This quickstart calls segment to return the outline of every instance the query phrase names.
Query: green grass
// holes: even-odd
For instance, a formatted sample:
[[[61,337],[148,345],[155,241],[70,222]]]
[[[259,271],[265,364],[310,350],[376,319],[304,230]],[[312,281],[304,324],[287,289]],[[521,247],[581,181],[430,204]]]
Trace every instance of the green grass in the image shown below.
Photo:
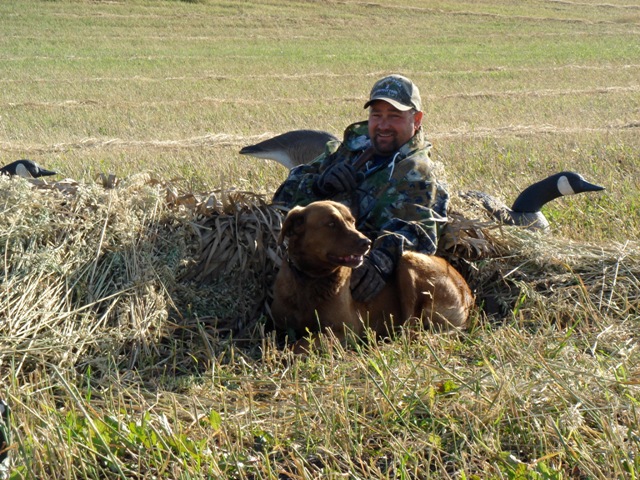
[[[638,427],[638,264],[640,149],[640,8],[626,0],[572,2],[499,0],[423,2],[416,0],[349,1],[67,1],[1,2],[0,12],[0,165],[26,156],[85,185],[74,198],[57,196],[14,182],[1,186],[0,394],[14,410],[13,479],[25,478],[440,479],[582,479],[639,478],[640,462]],[[135,183],[143,170],[197,193],[231,187],[270,195],[286,176],[284,167],[237,154],[242,146],[294,128],[318,128],[340,134],[348,124],[366,117],[362,106],[375,79],[391,71],[407,74],[420,86],[426,110],[425,125],[437,159],[445,163],[451,192],[480,189],[510,202],[528,184],[560,170],[575,170],[608,190],[554,201],[544,207],[555,237],[568,245],[511,254],[527,260],[511,276],[521,289],[519,302],[497,322],[477,309],[470,331],[454,337],[420,332],[416,338],[344,349],[328,345],[326,351],[294,362],[258,324],[252,340],[236,343],[214,327],[238,315],[243,291],[227,278],[213,284],[187,285],[178,280],[197,249],[189,212],[168,209],[162,189]],[[588,242],[605,252],[588,263],[598,274],[578,268],[573,242]],[[125,188],[108,192],[91,184],[96,176],[107,171],[125,179]],[[562,280],[547,299],[539,291],[549,278]],[[477,263],[479,275],[492,263]]]

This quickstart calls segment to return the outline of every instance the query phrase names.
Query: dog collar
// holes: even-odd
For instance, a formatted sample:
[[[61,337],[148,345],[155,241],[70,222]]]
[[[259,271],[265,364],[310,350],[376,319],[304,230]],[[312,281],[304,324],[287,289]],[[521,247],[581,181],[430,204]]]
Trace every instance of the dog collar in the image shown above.
[[[294,274],[295,276],[306,277],[308,276],[296,266],[294,262],[287,252],[286,259],[287,263],[289,267]]]
[[[317,279],[326,277],[327,275],[319,274],[321,275],[311,275],[305,272],[298,267],[296,265],[293,259],[287,253],[286,257],[286,261],[288,265],[294,276],[298,278]],[[329,275],[334,272],[328,272]]]

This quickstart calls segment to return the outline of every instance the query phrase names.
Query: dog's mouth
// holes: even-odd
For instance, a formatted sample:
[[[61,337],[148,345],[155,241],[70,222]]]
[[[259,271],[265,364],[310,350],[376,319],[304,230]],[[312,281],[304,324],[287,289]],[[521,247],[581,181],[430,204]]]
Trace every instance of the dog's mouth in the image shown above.
[[[364,257],[363,255],[357,255],[337,256],[329,255],[328,258],[330,261],[338,265],[345,266],[351,268],[357,268],[363,263]]]

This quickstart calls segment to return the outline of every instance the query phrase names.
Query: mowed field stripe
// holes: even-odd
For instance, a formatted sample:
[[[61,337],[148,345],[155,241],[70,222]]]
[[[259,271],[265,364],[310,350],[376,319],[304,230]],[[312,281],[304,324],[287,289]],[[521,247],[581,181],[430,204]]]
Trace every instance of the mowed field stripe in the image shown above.
[[[616,24],[615,21],[602,19],[594,20],[571,17],[559,17],[507,14],[467,10],[449,10],[419,6],[401,5],[391,5],[365,1],[340,0],[327,3],[371,11],[375,9],[390,11],[416,13],[445,16],[464,16],[533,22],[547,22],[577,24]],[[112,18],[122,20],[131,19],[135,20],[166,19],[165,15],[130,13],[125,14],[101,12],[97,14],[91,13],[56,12],[51,15],[63,19],[78,19],[99,17],[106,19]],[[591,7],[594,11],[603,9],[624,11],[640,9],[640,5],[624,4],[599,3],[595,4],[553,0],[549,2],[570,7],[574,6]],[[200,14],[187,14],[181,16],[179,20],[201,20],[207,17]]]
[[[640,5],[624,4],[600,3],[593,3],[577,2],[566,0],[547,0],[549,3],[553,3],[562,5],[575,6],[582,6],[598,8],[611,9],[619,9],[640,10]]]
[[[380,8],[386,10],[417,12],[433,15],[452,16],[467,16],[497,19],[510,21],[515,20],[527,22],[542,22],[595,25],[606,24],[618,24],[617,21],[604,19],[592,20],[581,18],[570,17],[563,18],[559,17],[520,15],[516,15],[466,10],[446,10],[434,8],[400,5],[384,5],[371,2],[353,1],[344,0],[335,2],[337,4],[362,6],[368,8]],[[553,3],[563,4],[568,7],[575,6],[589,6],[598,9],[606,8],[609,9],[615,9],[623,11],[640,9],[640,6],[628,4],[621,5],[609,4],[594,4],[566,2],[567,3],[555,2]]]
[[[0,108],[78,108],[90,106],[95,106],[101,108],[109,108],[129,106],[136,107],[176,106],[207,103],[218,104],[268,105],[274,103],[296,105],[302,103],[315,103],[319,100],[315,97],[301,98],[283,97],[264,100],[260,99],[250,99],[206,97],[188,100],[130,101],[106,102],[90,99],[56,101],[48,102],[43,101],[11,102],[0,104]],[[533,97],[546,97],[580,95],[596,95],[640,92],[640,84],[631,86],[619,86],[599,87],[584,89],[547,89],[523,91],[512,90],[508,91],[485,91],[439,95],[424,95],[423,98],[431,102],[436,102],[449,99],[504,98]],[[366,100],[364,96],[360,98],[344,97],[324,98],[325,102],[345,102],[358,101],[362,102]]]
[[[208,147],[238,147],[258,142],[283,132],[267,132],[262,134],[249,136],[226,134],[214,134],[175,140],[127,140],[116,138],[107,139],[91,138],[80,139],[76,142],[31,145],[8,142],[0,142],[0,150],[8,152],[39,153],[51,153],[85,149],[117,149],[140,148],[171,149],[184,149]],[[428,136],[431,140],[456,138],[481,138],[488,137],[497,138],[509,136],[560,135],[571,134],[575,135],[601,133],[640,129],[640,120],[617,125],[611,125],[599,127],[559,127],[547,124],[539,125],[511,125],[492,128],[456,129],[444,132],[429,131]]]
[[[151,77],[142,75],[126,76],[107,76],[63,78],[53,77],[34,77],[26,79],[5,77],[0,79],[0,83],[18,83],[22,84],[37,83],[69,83],[67,84],[94,82],[150,82],[191,81],[195,82],[209,80],[238,80],[251,79],[296,80],[307,78],[326,78],[330,79],[347,78],[374,78],[390,73],[387,71],[375,71],[364,74],[360,73],[348,73],[314,72],[289,74],[283,73],[263,74],[231,75],[212,72],[199,75],[190,75]],[[444,70],[422,71],[403,71],[404,75],[415,77],[462,76],[484,74],[490,75],[496,72],[507,73],[533,73],[571,71],[606,71],[617,72],[623,70],[635,70],[640,69],[640,64],[608,65],[581,65],[571,64],[553,67],[527,67],[513,68],[496,65],[474,70]],[[183,57],[171,57],[176,59]]]
[[[82,37],[87,41],[106,42],[119,41],[144,40],[153,42],[162,41],[174,41],[191,42],[197,41],[214,43],[221,41],[228,42],[247,41],[247,39],[272,39],[273,35],[267,34],[253,33],[249,36],[245,35],[179,35],[168,33],[161,35],[119,35],[115,36],[99,35],[87,35]],[[608,25],[618,27],[597,34],[602,37],[611,37],[623,35],[637,35],[638,31],[634,26],[640,27],[639,23],[631,23],[609,22]],[[570,38],[582,36],[593,36],[593,32],[584,31],[550,32],[533,32],[527,35],[527,38],[561,38],[566,37]],[[513,38],[520,39],[523,35],[516,33],[475,33],[473,38],[477,41],[484,40]],[[59,57],[43,55],[35,55],[31,56],[13,56],[0,59],[4,61],[44,60],[59,60]],[[44,37],[22,34],[13,34],[2,37],[4,41],[10,40],[31,41],[41,41]],[[112,57],[125,60],[130,59],[160,59],[183,58],[183,57],[164,55],[154,55],[150,56]],[[317,37],[310,34],[296,34],[285,37],[291,40],[317,40]],[[64,59],[68,61],[96,60],[94,56],[73,56]],[[460,36],[448,35],[443,35],[438,38],[443,42],[449,39],[456,40]],[[260,58],[260,54],[239,56],[241,58]],[[189,56],[189,58],[210,59],[210,56],[199,55],[201,56]],[[333,58],[335,54],[323,54],[318,57]],[[225,56],[225,58],[234,58],[234,56]]]

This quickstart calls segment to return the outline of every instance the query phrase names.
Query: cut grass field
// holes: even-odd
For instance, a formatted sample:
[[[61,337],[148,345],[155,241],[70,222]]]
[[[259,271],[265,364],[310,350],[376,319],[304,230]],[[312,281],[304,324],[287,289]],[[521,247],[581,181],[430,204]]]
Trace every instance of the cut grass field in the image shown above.
[[[26,156],[79,182],[72,194],[37,187],[20,180],[0,179],[2,277],[0,284],[0,397],[12,405],[11,479],[105,478],[356,479],[482,478],[581,479],[638,478],[640,470],[640,355],[638,346],[640,286],[640,7],[629,1],[403,0],[359,1],[126,1],[2,1],[0,12],[0,165]],[[526,185],[561,170],[575,170],[607,191],[551,201],[543,211],[552,224],[552,239],[500,229],[490,237],[504,248],[500,256],[469,263],[469,274],[478,293],[496,292],[503,314],[491,318],[480,301],[469,331],[453,337],[418,331],[415,337],[343,349],[334,346],[297,362],[280,350],[262,315],[249,316],[262,292],[246,271],[186,281],[187,273],[198,265],[202,235],[237,225],[227,217],[205,224],[189,206],[190,192],[224,200],[229,190],[254,192],[268,198],[287,174],[281,166],[237,154],[240,147],[294,128],[317,128],[340,134],[347,124],[366,118],[362,106],[375,79],[393,71],[408,75],[420,86],[425,107],[425,126],[452,191],[482,190],[510,202]],[[95,177],[112,172],[122,180],[116,189],[105,189]],[[242,320],[250,323],[239,339],[225,328]],[[258,238],[256,221],[243,224]]]

